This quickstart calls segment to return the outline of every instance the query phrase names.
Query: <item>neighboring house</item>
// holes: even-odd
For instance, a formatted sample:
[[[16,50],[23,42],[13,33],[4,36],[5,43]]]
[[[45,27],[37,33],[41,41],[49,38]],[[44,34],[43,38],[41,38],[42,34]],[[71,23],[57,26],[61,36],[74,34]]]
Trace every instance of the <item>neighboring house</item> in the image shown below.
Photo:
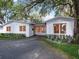
[[[47,21],[46,22],[46,34],[49,35],[64,35],[73,36],[74,34],[74,21],[75,23],[74,18],[68,17],[56,17]]]
[[[49,20],[44,23],[38,24],[34,24],[34,23],[30,21],[23,20],[15,21],[17,20],[13,21],[8,21],[10,22],[3,24],[5,25],[0,25],[0,33],[12,33],[21,34],[25,34],[27,38],[28,37],[35,35],[55,35],[59,36],[64,35],[73,36],[74,35],[74,31],[75,27],[74,28],[75,23],[74,25],[75,21],[74,18],[68,17],[56,17],[54,18],[53,18]]]
[[[4,28],[0,27],[0,29],[1,29],[3,30],[0,30],[1,33],[10,33],[21,34],[25,34],[27,38],[28,37],[29,37],[33,35],[32,26],[33,23],[21,20],[17,21],[9,21],[9,22],[4,24],[3,27]],[[3,32],[1,32],[1,31],[2,31]]]

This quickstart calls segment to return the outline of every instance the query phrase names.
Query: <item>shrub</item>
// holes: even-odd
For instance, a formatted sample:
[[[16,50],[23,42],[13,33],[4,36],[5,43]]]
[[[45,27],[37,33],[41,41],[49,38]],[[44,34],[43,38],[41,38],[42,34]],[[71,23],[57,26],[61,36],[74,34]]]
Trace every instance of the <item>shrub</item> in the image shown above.
[[[7,33],[3,34],[5,33],[1,33],[0,36],[0,40],[6,39],[4,40],[8,39],[11,40],[14,39],[12,40],[19,39],[25,39],[27,37],[23,34],[19,34]]]
[[[79,44],[79,34],[77,35],[75,35],[74,38],[71,43],[78,44]]]
[[[48,35],[47,38],[52,40],[57,41],[68,43],[69,43],[73,42],[71,41],[74,40],[74,37],[69,36],[65,35]],[[78,37],[79,37],[79,36],[78,35]]]

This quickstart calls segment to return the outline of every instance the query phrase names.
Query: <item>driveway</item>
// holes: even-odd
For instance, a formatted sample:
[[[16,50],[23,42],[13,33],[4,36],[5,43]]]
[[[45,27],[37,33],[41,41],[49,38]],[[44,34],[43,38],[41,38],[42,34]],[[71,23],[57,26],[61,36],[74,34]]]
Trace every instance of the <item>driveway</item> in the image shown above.
[[[49,48],[51,47],[46,46],[46,44],[38,40],[38,37],[34,37],[30,38],[27,40],[28,39],[24,40],[10,41],[0,41],[0,59],[68,59],[67,56],[63,55],[63,53],[58,52],[54,49]]]

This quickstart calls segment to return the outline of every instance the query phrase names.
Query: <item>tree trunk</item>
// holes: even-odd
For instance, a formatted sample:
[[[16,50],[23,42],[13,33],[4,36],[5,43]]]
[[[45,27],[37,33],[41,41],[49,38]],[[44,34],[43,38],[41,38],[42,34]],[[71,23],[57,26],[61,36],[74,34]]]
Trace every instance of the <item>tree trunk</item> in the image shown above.
[[[77,24],[76,22],[77,26],[76,33],[79,34],[79,0],[72,0],[74,4],[75,13],[75,17],[77,21]]]

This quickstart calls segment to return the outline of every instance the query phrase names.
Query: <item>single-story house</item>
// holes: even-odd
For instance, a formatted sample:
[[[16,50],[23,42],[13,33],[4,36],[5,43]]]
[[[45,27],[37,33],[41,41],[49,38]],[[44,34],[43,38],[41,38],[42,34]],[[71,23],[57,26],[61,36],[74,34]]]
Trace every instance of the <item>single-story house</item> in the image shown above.
[[[30,21],[25,20],[21,20],[17,21],[18,20],[12,21],[10,21],[2,25],[0,25],[0,33],[12,33],[21,34],[25,34],[27,38],[28,37],[35,35],[58,35],[56,36],[64,35],[73,36],[74,35],[74,31],[75,27],[74,28],[75,23],[74,25],[75,21],[74,18],[70,17],[63,17],[59,16],[61,17],[57,17],[50,19],[49,20],[45,22],[40,24],[36,24]]]
[[[68,17],[64,17],[58,16],[60,17],[56,17],[51,19],[47,21],[46,22],[46,34],[49,35],[64,35],[73,36],[74,34],[74,30],[75,26],[74,28],[74,22],[75,22],[74,18]]]
[[[28,37],[29,37],[33,35],[33,32],[32,27],[33,29],[32,25],[33,23],[29,21],[23,20],[18,20],[20,21],[14,20],[16,21],[8,21],[10,22],[3,24],[5,25],[0,26],[0,33],[10,33],[21,34],[25,34],[27,38]]]

